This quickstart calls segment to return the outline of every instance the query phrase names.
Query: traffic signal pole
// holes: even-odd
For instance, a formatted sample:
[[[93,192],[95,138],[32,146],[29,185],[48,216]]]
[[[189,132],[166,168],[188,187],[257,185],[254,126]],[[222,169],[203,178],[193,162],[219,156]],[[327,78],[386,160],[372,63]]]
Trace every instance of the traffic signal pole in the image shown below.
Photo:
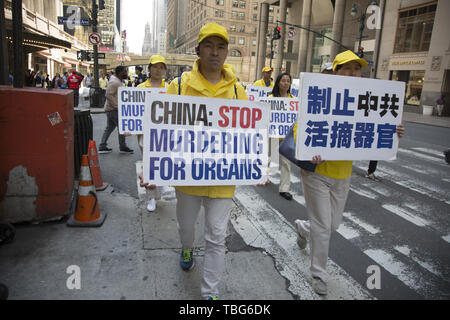
[[[98,57],[98,47],[97,45],[93,45],[94,49],[94,91],[95,89],[94,104],[98,106],[98,99],[98,95],[97,93],[99,89],[99,78]],[[97,33],[97,23],[98,7],[96,3],[96,0],[92,0],[92,15],[93,23],[92,21],[93,27],[93,32]]]

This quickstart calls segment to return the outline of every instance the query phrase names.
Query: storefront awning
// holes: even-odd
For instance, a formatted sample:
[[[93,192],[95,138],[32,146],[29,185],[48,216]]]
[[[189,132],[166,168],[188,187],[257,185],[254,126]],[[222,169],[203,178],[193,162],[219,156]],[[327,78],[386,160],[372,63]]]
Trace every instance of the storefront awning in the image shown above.
[[[63,56],[63,60],[68,63],[70,64],[74,64],[75,65],[79,64],[79,61],[74,60],[64,57]]]
[[[28,52],[29,51],[33,52],[36,51],[54,48],[63,49],[71,49],[71,43],[51,36],[46,35],[42,35],[31,32],[29,28],[25,27],[23,34],[23,45],[29,48]],[[7,29],[7,38],[12,44],[12,31]]]

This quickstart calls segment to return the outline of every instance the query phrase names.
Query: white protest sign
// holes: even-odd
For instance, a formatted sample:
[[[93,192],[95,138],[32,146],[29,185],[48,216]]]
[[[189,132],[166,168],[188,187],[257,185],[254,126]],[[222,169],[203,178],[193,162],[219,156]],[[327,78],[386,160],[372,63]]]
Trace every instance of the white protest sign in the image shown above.
[[[258,101],[262,97],[266,97],[270,94],[272,93],[273,88],[269,87],[250,85],[248,85],[246,91],[249,101]]]
[[[253,102],[242,100],[173,95],[166,94],[162,95],[152,93],[147,96],[144,123],[144,181],[160,186],[251,185],[262,183],[266,181],[266,177],[268,158],[268,137],[267,130],[269,122],[269,113],[266,105],[259,102]]]
[[[118,128],[120,134],[128,133],[133,134],[143,134],[143,123],[145,107],[145,101],[148,94],[155,93],[165,93],[167,88],[135,87],[119,87],[118,92]]]
[[[270,111],[270,115],[269,138],[284,138],[288,132],[290,128],[297,118],[298,106],[298,100],[294,98],[289,98],[270,97],[266,98],[260,98],[259,102],[266,103]]]
[[[300,73],[300,101],[296,142],[296,158],[300,160],[310,160],[316,155],[320,155],[323,160],[395,160],[398,147],[398,137],[396,133],[396,126],[401,123],[405,88],[404,82],[370,79],[366,78],[308,73]]]

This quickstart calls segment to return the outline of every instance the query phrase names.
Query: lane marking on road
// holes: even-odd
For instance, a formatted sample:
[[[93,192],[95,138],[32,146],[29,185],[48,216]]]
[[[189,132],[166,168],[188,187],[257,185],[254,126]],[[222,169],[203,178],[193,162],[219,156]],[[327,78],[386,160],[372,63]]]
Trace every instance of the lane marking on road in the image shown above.
[[[310,260],[306,250],[300,250],[296,244],[297,234],[293,226],[275,209],[250,186],[238,186],[235,194],[235,198],[242,212],[232,216],[231,222],[234,228],[248,245],[266,250],[275,260],[275,264],[281,275],[289,281],[289,291],[302,299],[323,299],[315,294],[311,287],[311,278],[309,270]],[[373,299],[369,292],[359,284],[341,268],[329,259],[327,268],[330,278],[328,285],[328,294],[325,299]]]
[[[413,251],[412,253],[412,249],[407,246],[394,246],[394,249],[401,253],[407,257],[414,261],[430,272],[434,274],[439,277],[443,277],[443,275],[438,271],[438,267],[433,262],[425,261],[420,258]]]
[[[422,153],[402,148],[398,148],[398,152],[409,155],[417,159],[428,160],[434,162],[439,165],[444,166],[446,166],[447,165],[444,160],[433,156],[426,155]]]
[[[361,220],[353,214],[349,212],[345,212],[344,211],[343,216],[356,224],[364,229],[368,232],[372,234],[376,234],[380,232],[380,229],[377,228]]]
[[[444,150],[438,150],[426,148],[416,147],[411,148],[414,150],[420,151],[427,154],[434,156],[442,160],[444,160],[445,159],[443,153]]]
[[[382,207],[387,210],[414,224],[419,227],[423,227],[431,225],[431,223],[430,222],[411,213],[406,211],[402,208],[396,205],[390,204],[383,204]]]
[[[441,291],[443,279],[421,268],[416,270],[412,265],[407,265],[394,256],[395,251],[391,253],[381,249],[368,249],[363,252],[390,273],[395,276],[406,285],[428,299],[442,299],[449,298],[449,293]],[[382,280],[380,285],[383,286]],[[407,260],[411,260],[408,256]],[[399,250],[405,250],[403,248]]]

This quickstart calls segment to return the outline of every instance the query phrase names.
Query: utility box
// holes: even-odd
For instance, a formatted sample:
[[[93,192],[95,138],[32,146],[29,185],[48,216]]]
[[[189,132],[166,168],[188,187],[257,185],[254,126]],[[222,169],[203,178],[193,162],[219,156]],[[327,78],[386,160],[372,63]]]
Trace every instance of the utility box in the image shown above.
[[[73,91],[65,89],[58,89],[26,88],[20,89],[0,85],[0,220],[13,223],[20,222],[47,220],[68,215],[73,197],[74,167],[74,124]]]

